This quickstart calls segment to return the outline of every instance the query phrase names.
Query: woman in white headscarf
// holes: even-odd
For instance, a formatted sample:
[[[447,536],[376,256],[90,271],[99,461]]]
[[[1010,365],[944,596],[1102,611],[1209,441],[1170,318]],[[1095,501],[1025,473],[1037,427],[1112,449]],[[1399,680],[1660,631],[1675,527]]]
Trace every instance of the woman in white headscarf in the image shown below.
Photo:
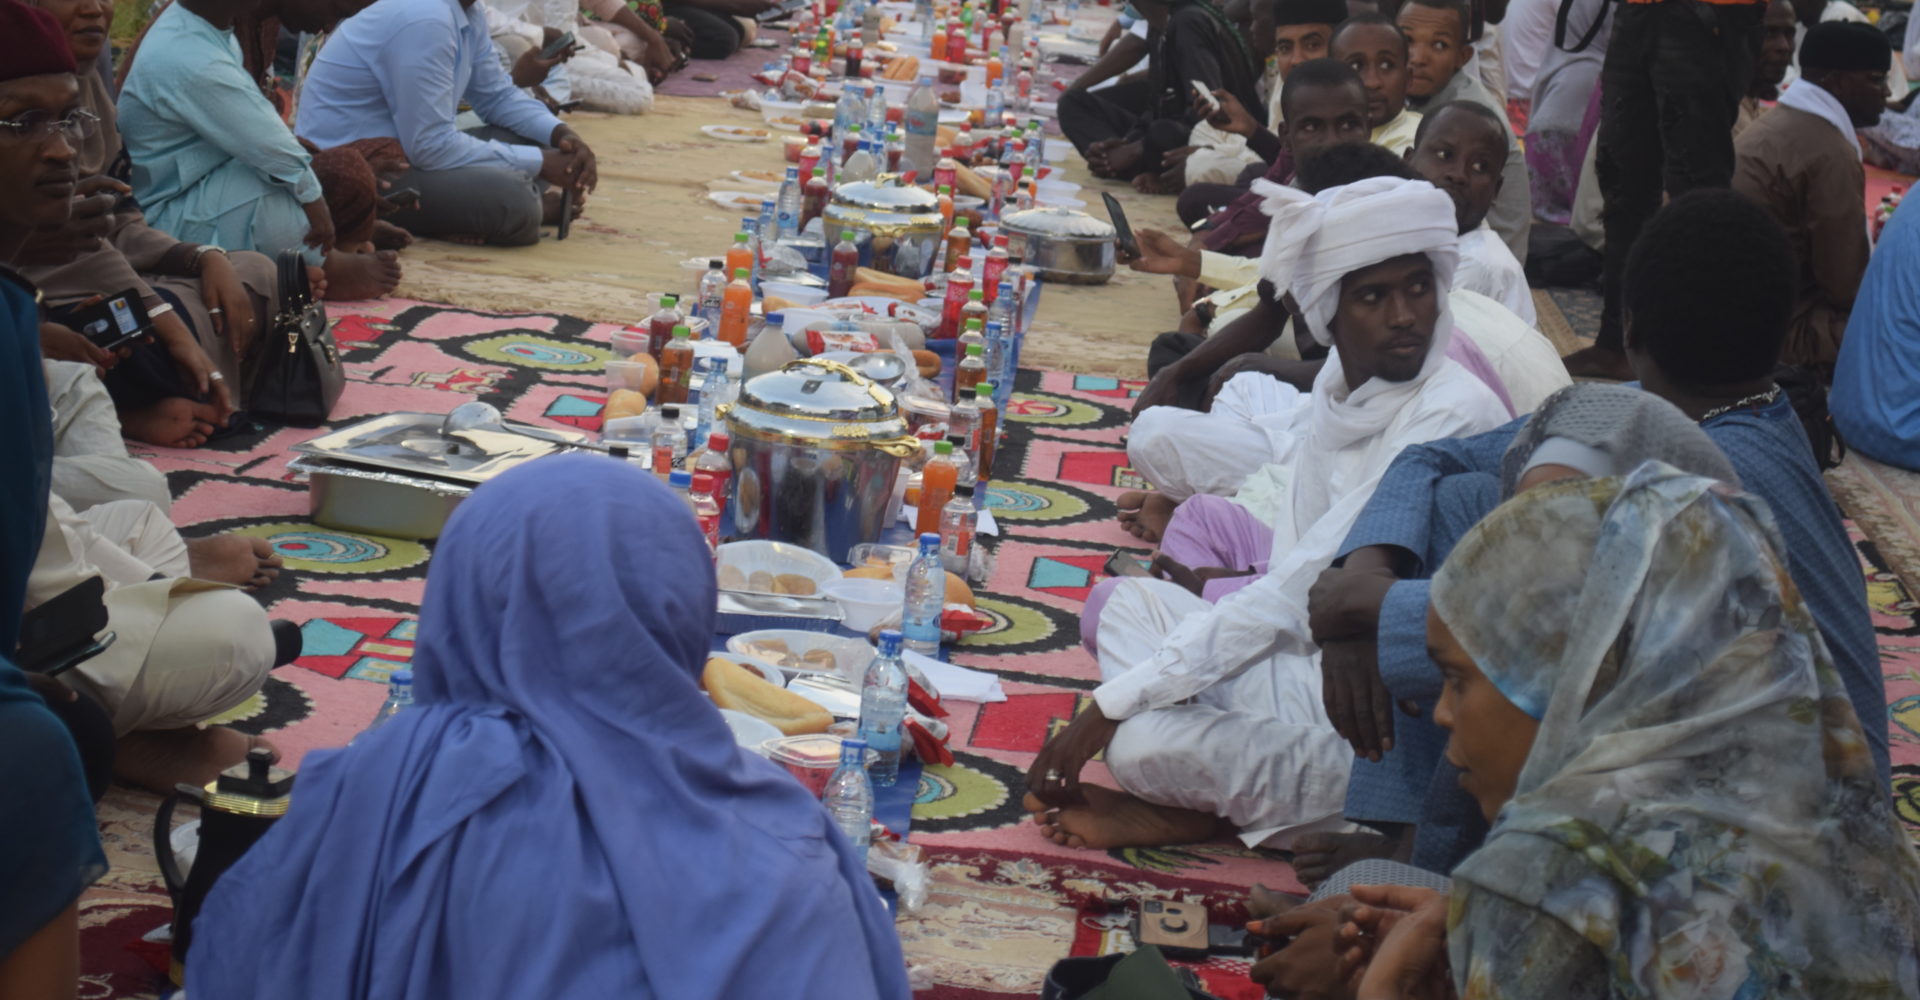
[[[1428,634],[1447,686],[1435,716],[1453,731],[1448,753],[1494,826],[1485,844],[1454,871],[1451,898],[1413,889],[1354,889],[1367,907],[1344,932],[1350,961],[1368,964],[1358,995],[1365,1000],[1425,995],[1449,987],[1463,998],[1582,998],[1915,997],[1920,985],[1920,862],[1878,785],[1863,733],[1818,632],[1778,556],[1779,538],[1765,505],[1722,484],[1651,462],[1626,478],[1580,479],[1537,487],[1496,510],[1455,548],[1434,582]]]

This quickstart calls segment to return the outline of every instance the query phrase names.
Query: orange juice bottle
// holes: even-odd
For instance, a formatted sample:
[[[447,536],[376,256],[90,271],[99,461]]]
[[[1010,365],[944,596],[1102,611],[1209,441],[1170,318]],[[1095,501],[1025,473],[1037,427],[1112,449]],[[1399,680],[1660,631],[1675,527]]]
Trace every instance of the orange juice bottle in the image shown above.
[[[944,61],[946,57],[948,31],[942,27],[937,19],[932,28],[932,35],[929,42],[931,60]]]
[[[753,294],[749,281],[749,272],[746,267],[733,269],[734,279],[728,284],[724,293],[722,313],[717,338],[730,344],[737,349],[744,348],[753,299]]]
[[[659,404],[687,402],[694,355],[690,338],[690,330],[685,324],[673,327],[672,338],[662,350],[659,357],[660,369],[656,399]]]
[[[726,273],[731,274],[741,268],[751,269],[753,263],[751,245],[751,235],[745,232],[737,232],[734,238],[734,244],[726,253]]]
[[[958,478],[958,470],[952,459],[952,446],[950,442],[941,441],[934,444],[935,456],[922,470],[922,484],[916,510],[915,533],[938,532],[942,510],[952,498]]]
[[[941,240],[944,244],[953,226],[955,215],[955,207],[951,187],[944,185],[938,185],[937,202],[938,210],[941,216]]]
[[[986,82],[988,87],[993,87],[1001,77],[1003,70],[1003,65],[997,53],[989,55],[986,64]]]

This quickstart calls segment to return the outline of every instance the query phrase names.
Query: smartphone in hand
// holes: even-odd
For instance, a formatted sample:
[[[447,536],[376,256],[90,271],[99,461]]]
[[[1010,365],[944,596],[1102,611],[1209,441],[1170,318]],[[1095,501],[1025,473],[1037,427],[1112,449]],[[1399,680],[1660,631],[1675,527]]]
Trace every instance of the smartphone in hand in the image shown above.
[[[63,320],[64,324],[77,331],[103,350],[113,351],[151,333],[151,322],[137,289],[128,289],[74,311]]]
[[[541,50],[540,56],[542,60],[552,60],[574,43],[575,37],[571,30],[561,34]]]
[[[1127,260],[1137,259],[1140,255],[1139,246],[1122,207],[1110,192],[1102,192],[1102,197],[1116,231],[1116,246],[1120,256]]]

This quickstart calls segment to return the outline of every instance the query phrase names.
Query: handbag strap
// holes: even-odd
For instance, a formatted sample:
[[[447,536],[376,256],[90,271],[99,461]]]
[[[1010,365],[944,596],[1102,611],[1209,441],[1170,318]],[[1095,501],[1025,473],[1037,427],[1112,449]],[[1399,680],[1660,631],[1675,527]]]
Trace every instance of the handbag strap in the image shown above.
[[[279,304],[281,313],[297,313],[305,309],[312,299],[311,285],[304,255],[299,249],[287,249],[280,252],[277,259],[279,286]]]
[[[1571,11],[1577,0],[1561,0],[1556,16],[1554,34],[1554,46],[1570,54],[1580,53],[1591,45],[1610,12],[1611,3],[1603,3],[1593,22],[1571,49],[1565,46]]]

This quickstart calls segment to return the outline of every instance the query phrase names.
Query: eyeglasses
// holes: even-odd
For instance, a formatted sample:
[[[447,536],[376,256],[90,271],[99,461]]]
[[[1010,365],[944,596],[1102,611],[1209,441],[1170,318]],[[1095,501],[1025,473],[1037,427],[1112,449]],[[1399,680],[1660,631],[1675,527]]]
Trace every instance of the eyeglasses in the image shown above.
[[[87,110],[75,110],[63,118],[57,118],[48,112],[33,110],[0,121],[0,136],[16,142],[42,142],[59,132],[70,141],[84,140],[96,134],[100,118]]]

